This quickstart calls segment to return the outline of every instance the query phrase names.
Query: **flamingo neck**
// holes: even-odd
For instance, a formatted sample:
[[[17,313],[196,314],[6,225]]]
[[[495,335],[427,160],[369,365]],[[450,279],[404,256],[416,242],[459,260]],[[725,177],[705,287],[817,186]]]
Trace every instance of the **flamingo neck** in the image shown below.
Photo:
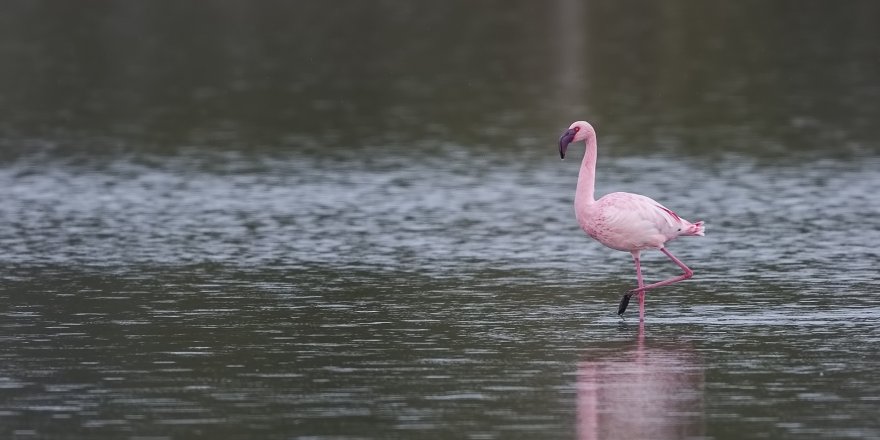
[[[597,146],[596,135],[586,138],[586,150],[584,155],[579,173],[575,197],[575,201],[576,205],[590,205],[595,202],[594,196],[595,174],[597,154]]]

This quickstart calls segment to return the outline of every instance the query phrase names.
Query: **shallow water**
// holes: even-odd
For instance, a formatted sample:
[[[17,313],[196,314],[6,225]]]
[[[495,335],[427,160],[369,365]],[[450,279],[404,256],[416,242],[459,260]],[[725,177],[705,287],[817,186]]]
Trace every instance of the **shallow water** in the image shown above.
[[[296,438],[306,439],[421,438],[880,438],[880,382],[876,378],[880,322],[877,188],[880,184],[876,62],[875,27],[859,25],[875,6],[853,2],[840,9],[804,8],[779,31],[769,23],[749,22],[757,42],[740,40],[742,28],[764,2],[705,12],[706,29],[684,3],[629,13],[609,4],[559,1],[546,9],[510,1],[504,10],[448,2],[419,13],[391,1],[375,10],[344,2],[328,8],[218,2],[212,16],[194,29],[184,23],[199,10],[125,6],[61,11],[62,6],[5,6],[2,55],[24,61],[2,69],[0,97],[14,108],[0,124],[0,329],[0,435],[12,438]],[[599,121],[598,193],[627,190],[652,196],[690,220],[706,220],[707,236],[673,241],[668,248],[697,272],[694,279],[648,294],[646,326],[615,316],[620,295],[635,284],[631,257],[590,241],[578,227],[571,208],[581,148],[561,162],[554,147],[559,134],[575,117]],[[676,275],[678,269],[657,251],[642,257],[648,281]],[[364,36],[353,59],[344,58],[347,26]],[[579,32],[571,26],[571,14],[588,16],[594,26]],[[664,76],[646,78],[634,66],[646,61]],[[681,78],[670,74],[682,59],[696,59]],[[184,36],[178,49],[158,53],[176,33]],[[50,81],[48,72],[68,72],[70,83]],[[771,2],[770,13],[785,16],[787,2]],[[92,47],[78,57],[64,58],[70,48]],[[361,19],[366,13],[383,26],[371,30]],[[213,26],[229,30],[225,40],[211,37]],[[630,56],[611,57],[621,47],[633,49]],[[316,31],[322,38],[296,44]]]
[[[880,434],[875,417],[880,386],[871,373],[878,360],[877,255],[869,245],[880,239],[879,228],[866,226],[872,189],[878,185],[876,160],[762,167],[736,156],[709,164],[663,158],[609,158],[600,162],[601,187],[660,194],[683,215],[708,221],[707,237],[674,241],[669,248],[696,270],[694,280],[649,294],[645,343],[638,345],[635,321],[620,323],[615,314],[618,296],[633,284],[630,257],[590,242],[574,223],[570,201],[577,164],[553,157],[523,165],[509,159],[461,161],[463,150],[429,157],[399,157],[382,164],[356,157],[329,164],[315,158],[222,157],[205,164],[194,152],[178,157],[114,160],[99,165],[45,162],[37,173],[29,160],[7,165],[0,174],[7,195],[3,209],[4,314],[3,419],[7,430],[95,437],[124,435],[286,436],[512,438],[603,438],[649,432],[725,439],[746,430],[760,436],[872,437]],[[583,414],[584,369],[597,363],[604,366],[592,419]],[[675,268],[658,253],[648,253],[644,263],[649,280],[675,274]],[[665,394],[683,380],[690,390],[683,402]],[[596,420],[594,431],[584,428],[584,418]],[[628,361],[643,353],[643,365]]]

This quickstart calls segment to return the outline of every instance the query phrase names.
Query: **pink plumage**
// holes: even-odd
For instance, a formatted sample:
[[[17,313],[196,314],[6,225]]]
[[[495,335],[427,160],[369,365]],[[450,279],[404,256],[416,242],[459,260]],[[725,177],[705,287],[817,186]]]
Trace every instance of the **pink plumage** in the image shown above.
[[[632,294],[639,294],[640,320],[644,320],[644,303],[646,290],[667,285],[692,277],[693,271],[669,252],[665,247],[666,243],[680,236],[704,236],[704,225],[702,221],[692,223],[680,217],[676,213],[650,198],[639,194],[620,192],[608,194],[596,200],[594,195],[597,142],[595,130],[590,124],[584,121],[573,122],[560,139],[560,155],[563,159],[568,146],[573,141],[586,141],[586,150],[579,174],[574,204],[576,217],[582,229],[591,237],[610,248],[631,253],[636,267],[638,288],[629,291],[622,299],[618,313],[622,315]],[[684,271],[682,275],[644,286],[640,266],[640,252],[646,249],[659,249]]]

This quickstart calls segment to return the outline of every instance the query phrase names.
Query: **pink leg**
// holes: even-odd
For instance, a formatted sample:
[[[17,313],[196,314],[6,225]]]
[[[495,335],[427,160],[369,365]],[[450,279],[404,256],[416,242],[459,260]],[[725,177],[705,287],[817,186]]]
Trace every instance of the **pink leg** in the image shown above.
[[[622,316],[633,294],[637,292],[641,292],[639,295],[639,310],[640,322],[644,320],[644,309],[645,297],[644,290],[638,290],[644,288],[644,283],[641,271],[640,262],[640,250],[631,251],[636,270],[638,289],[631,290],[626,293],[621,300],[618,310],[618,315]]]
[[[681,261],[674,256],[667,250],[664,248],[660,248],[660,251],[667,255],[670,259],[684,271],[682,275],[644,286],[634,289],[629,292],[631,294],[640,293],[653,288],[664,286],[688,279],[693,276],[693,271],[689,268]],[[644,294],[639,296],[643,298]],[[640,303],[641,305],[641,298]]]
[[[644,283],[640,266],[640,251],[637,250],[632,252],[632,254],[636,269],[638,288],[644,288]],[[639,296],[639,314],[640,322],[644,322],[645,296],[644,291],[640,291],[642,292]]]

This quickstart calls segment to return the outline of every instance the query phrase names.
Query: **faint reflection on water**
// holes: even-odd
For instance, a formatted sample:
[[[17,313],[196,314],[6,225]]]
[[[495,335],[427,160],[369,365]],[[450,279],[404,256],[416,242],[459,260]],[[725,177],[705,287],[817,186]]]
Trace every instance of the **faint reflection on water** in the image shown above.
[[[639,327],[636,341],[628,347],[621,347],[607,354],[593,349],[578,366],[577,387],[577,436],[578,440],[648,438],[655,439],[672,439],[701,438],[705,436],[704,375],[702,363],[694,350],[683,346],[655,347],[645,341],[643,322]]]

